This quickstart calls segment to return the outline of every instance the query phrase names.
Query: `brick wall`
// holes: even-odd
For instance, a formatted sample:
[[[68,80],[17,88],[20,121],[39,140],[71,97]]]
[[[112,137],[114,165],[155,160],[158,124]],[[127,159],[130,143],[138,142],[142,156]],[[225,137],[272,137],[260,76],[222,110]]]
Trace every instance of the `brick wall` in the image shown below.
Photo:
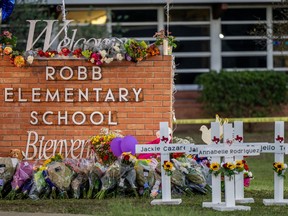
[[[0,133],[0,156],[7,156],[11,148],[19,148],[25,152],[27,140],[27,131],[33,131],[37,132],[40,138],[45,136],[45,140],[54,139],[86,139],[90,136],[97,135],[102,127],[106,127],[112,130],[121,130],[124,135],[132,135],[136,137],[139,143],[147,142],[155,139],[155,133],[159,128],[159,121],[168,121],[170,126],[172,121],[172,82],[173,78],[172,67],[172,60],[171,56],[162,56],[152,57],[144,61],[137,63],[129,62],[125,61],[121,62],[114,62],[101,66],[102,74],[102,80],[92,80],[91,77],[92,64],[84,60],[74,59],[53,59],[35,60],[31,66],[23,68],[17,68],[11,64],[8,57],[4,56],[0,61],[0,85],[1,89],[0,96],[0,120],[1,124]],[[71,119],[73,114],[78,111],[84,113],[88,118],[91,113],[98,111],[104,115],[105,118],[102,125],[93,125],[88,120],[82,125],[75,125]],[[74,72],[73,77],[69,80],[63,80],[59,75],[60,69],[67,65],[72,68]],[[46,89],[48,89],[55,92],[59,88],[60,102],[52,101],[45,102]],[[85,101],[79,102],[77,90],[87,88],[92,93],[89,97],[89,102]],[[87,80],[77,80],[77,74],[78,66],[84,66],[88,71],[89,76]],[[129,92],[128,98],[130,102],[117,101],[119,88],[126,88]],[[61,125],[57,125],[57,114],[59,110],[63,116],[66,110],[68,114],[68,124],[63,126],[64,120]],[[46,66],[54,67],[57,75],[55,80],[46,80]],[[66,102],[63,93],[65,88],[74,88],[74,95],[67,98],[75,102]],[[114,93],[116,102],[109,102],[105,101],[109,88]],[[98,102],[95,101],[95,93],[93,94],[93,88],[102,88],[103,90]],[[135,102],[135,95],[131,94],[132,88],[143,89],[139,95],[139,101]],[[41,88],[41,92],[38,96],[39,90],[33,98],[42,102],[31,102],[32,98],[32,88]],[[29,122],[36,120],[31,117],[32,111],[37,111],[39,121],[35,126]],[[43,115],[48,111],[55,113],[47,115],[46,120],[52,123],[52,125],[45,124],[41,119]],[[111,111],[111,122],[117,122],[117,125],[108,125],[108,112]],[[19,102],[19,87],[21,90],[21,99],[28,102]],[[75,119],[80,123],[82,118],[80,115],[76,115]],[[5,101],[5,89],[8,100],[15,100],[12,102]],[[94,121],[98,121],[98,115],[95,115]],[[8,91],[7,88],[13,88],[13,90]],[[64,70],[64,76],[68,76]]]

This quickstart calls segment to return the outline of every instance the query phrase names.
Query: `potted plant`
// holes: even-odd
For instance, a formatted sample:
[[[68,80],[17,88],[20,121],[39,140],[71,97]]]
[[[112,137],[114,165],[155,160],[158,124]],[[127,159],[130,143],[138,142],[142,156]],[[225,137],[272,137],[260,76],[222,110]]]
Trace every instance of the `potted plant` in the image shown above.
[[[176,40],[175,42],[175,37],[171,35],[171,32],[167,32],[167,35],[166,32],[163,30],[159,30],[161,31],[156,32],[153,37],[156,38],[155,44],[158,46],[163,46],[163,55],[171,55],[172,53],[172,49],[177,47]]]

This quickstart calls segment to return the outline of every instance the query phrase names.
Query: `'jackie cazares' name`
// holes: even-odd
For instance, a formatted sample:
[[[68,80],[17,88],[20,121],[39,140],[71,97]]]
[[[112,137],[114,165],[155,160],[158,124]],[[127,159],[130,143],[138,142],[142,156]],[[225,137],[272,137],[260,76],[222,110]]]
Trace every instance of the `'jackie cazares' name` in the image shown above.
[[[163,145],[165,146],[157,145],[151,145],[143,144],[145,145],[141,145],[137,146],[136,144],[137,152],[138,153],[152,153],[161,152],[165,153],[174,152],[186,152],[186,150],[188,146],[182,145],[173,144]]]

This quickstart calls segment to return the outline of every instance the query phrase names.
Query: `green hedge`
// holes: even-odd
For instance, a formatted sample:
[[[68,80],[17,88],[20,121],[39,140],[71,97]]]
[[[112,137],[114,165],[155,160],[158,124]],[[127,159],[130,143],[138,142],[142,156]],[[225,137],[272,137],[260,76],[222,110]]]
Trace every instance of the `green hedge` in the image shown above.
[[[226,117],[265,117],[271,115],[271,113],[277,109],[281,108],[281,105],[285,104],[287,100],[287,90],[286,86],[287,82],[287,76],[285,73],[269,71],[234,71],[232,72],[222,71],[220,73],[210,72],[199,76],[196,82],[201,85],[203,88],[200,100],[204,103],[205,109],[209,115],[214,115],[217,113]]]

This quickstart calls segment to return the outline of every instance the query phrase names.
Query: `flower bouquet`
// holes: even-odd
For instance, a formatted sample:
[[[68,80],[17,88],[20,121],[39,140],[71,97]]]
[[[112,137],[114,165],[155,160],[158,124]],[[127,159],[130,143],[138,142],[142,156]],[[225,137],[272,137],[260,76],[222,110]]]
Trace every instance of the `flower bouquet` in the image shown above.
[[[124,59],[125,53],[125,49],[122,43],[114,43],[116,42],[112,40],[104,43],[101,43],[99,47],[98,46],[99,53],[101,56],[101,62],[104,63],[108,64],[112,62],[114,60],[121,61]]]
[[[100,191],[96,194],[96,198],[100,199],[104,199],[107,195],[108,193],[112,191],[116,188],[120,178],[120,167],[118,161],[116,161],[111,165],[110,165],[104,175],[101,179],[102,186]]]
[[[37,169],[35,173],[34,171],[32,185],[30,190],[29,193],[29,198],[33,200],[39,200],[41,196],[42,195],[43,195],[45,191],[45,194],[50,194],[51,189],[50,188],[47,183],[46,184],[45,178],[43,175],[43,171],[47,169],[47,167],[45,166],[41,166],[38,168]]]
[[[287,168],[287,164],[286,164],[282,162],[274,162],[273,165],[273,169],[277,174],[280,178],[281,177],[285,178],[285,172]]]
[[[173,163],[175,164],[176,170],[180,171],[184,174],[185,178],[186,185],[193,191],[199,193],[206,194],[207,190],[205,189],[206,185],[207,185],[206,180],[202,171],[202,166],[200,165],[195,161],[191,158],[183,157],[179,157],[176,159],[172,159]]]
[[[236,168],[236,167],[235,163],[231,162],[226,162],[228,163],[223,163],[221,167],[222,172],[224,175],[225,176],[229,177],[229,180],[232,180],[232,177],[237,173]]]
[[[135,195],[138,196],[137,192],[136,191],[136,172],[134,168],[134,166],[137,160],[137,158],[129,152],[123,152],[121,156],[120,157],[120,178],[119,187],[122,189],[126,189],[125,182],[126,180],[128,183],[129,190],[130,189],[132,189]]]
[[[113,153],[110,146],[111,141],[116,137],[118,137],[123,136],[118,132],[120,131],[110,131],[106,128],[102,128],[99,135],[93,136],[90,138],[91,148],[94,153],[95,151],[95,154],[97,161],[103,164],[108,166],[115,162],[116,159],[117,161],[117,158]]]
[[[19,192],[19,191],[25,183],[33,177],[34,170],[33,169],[33,164],[30,162],[25,161],[21,161],[17,166],[13,179],[11,183],[12,189],[10,192],[6,197],[6,199],[11,199],[11,200],[15,199],[16,193]]]
[[[43,174],[45,178],[45,180],[52,190],[52,192],[56,191],[56,188],[60,192],[59,196],[62,198],[68,198],[67,192],[70,187],[71,182],[73,175],[73,171],[62,162],[52,162],[47,165],[47,169],[43,171]],[[54,193],[53,195],[52,193],[53,198],[56,198]]]
[[[85,198],[86,198],[87,194],[86,192],[88,189],[88,175],[83,172],[79,172],[81,173],[77,173],[77,175],[71,182],[72,197],[76,199]]]
[[[10,158],[0,158],[0,198],[1,198],[6,195],[2,193],[4,189],[12,179],[15,172],[15,167],[13,165],[12,159]]]
[[[249,187],[250,186],[250,182],[254,177],[251,171],[246,170],[243,172],[244,178],[244,187]]]
[[[124,45],[125,48],[127,53],[126,54],[126,60],[129,61],[139,62],[143,60],[147,55],[147,44],[143,41],[141,41],[141,42],[134,39],[128,39],[126,43]]]
[[[86,164],[86,160],[82,159],[78,160],[78,159],[65,158],[63,161],[66,166],[70,168],[74,172],[75,176],[71,181],[71,185],[72,195],[73,198],[77,199],[81,198],[82,194],[86,194],[86,193],[88,186],[88,175],[90,164],[88,167]]]
[[[92,165],[88,173],[88,177],[89,187],[87,194],[87,197],[88,199],[95,198],[97,192],[99,192],[101,184],[101,178],[103,175],[105,171],[105,168],[99,163],[92,164],[94,163],[91,160],[91,165]]]
[[[149,196],[150,192],[150,191],[155,183],[155,172],[153,168],[149,165],[151,162],[151,160],[147,160],[143,159],[144,160],[137,160],[137,161],[134,168],[135,168],[136,174],[136,182],[140,188],[139,190],[139,194],[144,196],[147,197]]]
[[[172,174],[171,178],[171,182],[173,185],[174,190],[175,190],[179,193],[184,193],[188,195],[190,195],[192,194],[192,190],[190,189],[186,183],[186,181],[185,174],[181,171],[177,169],[175,169]]]
[[[23,185],[21,189],[21,192],[19,193],[17,193],[16,198],[19,199],[24,199],[28,198],[29,193],[33,185],[33,176],[32,174],[32,178],[27,180]]]

